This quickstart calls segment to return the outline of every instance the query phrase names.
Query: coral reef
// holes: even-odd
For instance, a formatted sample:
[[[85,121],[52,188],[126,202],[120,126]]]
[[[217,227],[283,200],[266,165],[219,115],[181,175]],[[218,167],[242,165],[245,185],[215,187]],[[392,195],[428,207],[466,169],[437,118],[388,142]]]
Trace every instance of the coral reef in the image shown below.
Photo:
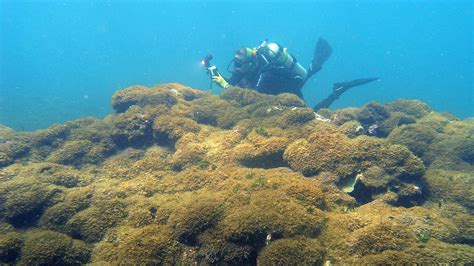
[[[385,104],[373,102],[362,107],[335,110],[321,109],[316,113],[294,94],[266,95],[247,89],[232,87],[217,95],[176,84],[161,84],[153,87],[133,86],[116,92],[111,99],[115,113],[102,119],[82,118],[33,132],[17,132],[0,125],[0,264],[39,264],[43,265],[114,264],[186,265],[233,264],[258,265],[404,264],[474,264],[474,121],[436,112],[420,101],[404,99]]]

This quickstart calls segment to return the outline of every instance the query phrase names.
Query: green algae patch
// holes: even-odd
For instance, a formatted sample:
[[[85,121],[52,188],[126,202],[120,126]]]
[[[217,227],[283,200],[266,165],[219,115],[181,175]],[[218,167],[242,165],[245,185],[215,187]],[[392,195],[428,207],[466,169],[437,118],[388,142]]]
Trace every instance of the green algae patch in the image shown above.
[[[323,261],[324,250],[319,242],[314,239],[302,238],[290,239],[283,239],[277,240],[264,248],[257,259],[258,265],[321,265]]]
[[[166,106],[171,106],[177,103],[177,99],[172,91],[159,88],[152,89],[142,86],[132,86],[114,94],[112,98],[112,106],[116,112],[122,113],[132,106],[137,105],[142,107],[148,105],[157,105],[162,104]]]
[[[28,180],[14,179],[10,181],[0,184],[0,199],[2,203],[0,206],[0,219],[4,220],[18,227],[28,226],[36,223],[40,216],[48,206],[52,205],[57,194],[61,192],[59,189],[52,186],[34,182],[33,180]]]
[[[22,255],[18,264],[23,265],[39,264],[44,265],[62,264],[65,265],[75,265],[87,263],[89,261],[92,249],[82,241],[74,240],[70,237],[66,235],[52,231],[46,230],[33,230],[25,234],[25,242],[22,251]]]
[[[54,205],[46,209],[39,221],[39,223],[42,227],[50,229],[56,231],[65,232],[64,228],[67,223],[74,215],[80,211],[85,209],[91,205],[93,191],[91,187],[86,187],[84,188],[79,188],[71,189],[64,197],[64,198]]]
[[[176,239],[181,243],[191,245],[195,244],[199,235],[206,230],[215,226],[221,218],[224,209],[223,200],[212,196],[205,195],[190,198],[186,203],[186,201],[180,204],[179,209],[175,210],[170,217],[168,222],[172,225],[172,231],[174,239]]]
[[[11,164],[15,162],[17,160],[29,153],[30,148],[28,144],[24,142],[20,141],[12,141],[8,140],[0,144],[0,167],[6,166]]]
[[[195,133],[199,132],[200,128],[197,123],[193,120],[189,118],[176,118],[172,116],[168,116],[164,115],[166,116],[161,116],[157,118],[154,122],[153,127],[153,132],[155,136],[159,141],[163,139],[170,141],[175,141],[183,136],[188,133]]]
[[[431,169],[425,174],[424,178],[427,182],[429,191],[432,196],[434,201],[442,202],[447,201],[453,201],[458,203],[471,209],[474,209],[474,172],[453,171],[438,169]]]
[[[265,95],[260,94],[253,90],[249,89],[244,89],[237,87],[232,87],[229,89],[224,91],[220,96],[220,98],[221,98],[228,101],[237,106],[243,107],[261,102],[266,98]]]
[[[421,118],[427,115],[432,112],[432,110],[430,106],[418,100],[403,99],[399,99],[387,105],[387,109],[391,112],[401,112],[406,114],[415,118]]]
[[[389,134],[388,139],[391,143],[398,144],[406,146],[417,156],[422,157],[429,148],[430,144],[435,140],[437,133],[434,129],[427,127],[423,127],[417,124],[413,124],[409,125],[400,126]]]
[[[437,113],[427,105],[416,100],[399,100],[386,104],[372,102],[362,107],[335,110],[321,109],[316,113],[294,94],[266,95],[252,90],[232,87],[217,95],[176,84],[160,84],[152,87],[134,86],[115,93],[112,99],[114,113],[102,119],[86,117],[34,132],[15,132],[0,126],[0,264],[86,264],[207,265],[212,264],[277,265],[453,263],[464,264],[474,263],[473,232],[473,119],[460,120],[448,114]]]
[[[19,258],[21,253],[21,249],[23,245],[23,237],[21,233],[14,229],[14,227],[7,223],[0,222],[0,263],[13,263]]]
[[[289,111],[283,114],[280,121],[281,125],[282,128],[286,128],[292,126],[299,126],[309,122],[315,119],[315,116],[313,110],[309,108],[295,108],[297,109],[292,109]]]
[[[87,242],[97,242],[101,240],[108,228],[115,227],[119,221],[126,217],[125,206],[118,200],[106,200],[106,201],[96,204],[85,209],[72,216],[65,225],[65,231],[70,235],[76,238],[81,239]]]
[[[189,116],[198,123],[227,129],[232,127],[239,121],[247,117],[247,113],[242,110],[237,108],[228,102],[224,100],[217,98],[210,97],[208,98],[203,98],[193,101],[192,106],[191,112]]]
[[[316,236],[324,224],[325,217],[323,213],[316,209],[312,212],[308,212],[304,207],[298,204],[292,199],[281,195],[277,195],[271,191],[261,191],[263,192],[254,193],[248,204],[235,208],[225,217],[219,225],[222,229],[226,238],[235,243],[245,243],[251,245],[262,245],[265,241],[268,234],[281,237],[289,237],[297,235]]]
[[[289,145],[285,152],[284,157],[289,164],[291,168],[300,171],[307,176],[312,176],[324,171],[333,172],[342,177],[352,176],[358,172],[366,170],[367,166],[376,165],[380,165],[386,168],[390,173],[400,177],[416,177],[422,175],[424,167],[420,159],[413,155],[405,147],[390,145],[382,140],[364,137],[359,137],[354,139],[350,139],[338,132],[329,132],[325,130],[317,130],[306,139],[301,139],[296,141]]]
[[[368,263],[377,260],[387,263],[398,255],[402,261],[412,261],[416,258],[416,254],[424,254],[416,260],[432,262],[437,261],[471,261],[466,257],[474,251],[462,236],[470,233],[465,224],[467,218],[465,210],[458,206],[451,204],[442,208],[429,204],[424,207],[416,207],[408,209],[402,208],[394,208],[378,200],[355,209],[350,212],[337,214],[331,213],[328,220],[328,230],[323,232],[321,238],[326,244],[326,257],[334,263],[356,263],[361,261]],[[451,253],[457,248],[464,250],[461,254]]]
[[[246,136],[245,140],[243,141],[234,148],[235,158],[243,165],[249,167],[272,168],[286,165],[283,161],[283,153],[288,144],[288,140],[282,137],[272,136],[263,128],[257,128]]]
[[[93,255],[93,261],[103,263],[130,264],[136,264],[169,265],[177,263],[179,260],[178,255],[182,247],[177,241],[172,238],[171,232],[161,225],[151,225],[141,228],[118,227],[108,234],[106,240],[100,243],[94,248]]]

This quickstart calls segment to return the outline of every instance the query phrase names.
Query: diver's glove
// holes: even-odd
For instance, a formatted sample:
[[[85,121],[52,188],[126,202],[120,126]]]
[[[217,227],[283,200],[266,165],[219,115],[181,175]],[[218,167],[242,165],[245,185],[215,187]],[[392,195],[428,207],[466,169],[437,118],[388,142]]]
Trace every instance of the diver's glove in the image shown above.
[[[222,75],[218,74],[214,76],[213,75],[212,80],[216,83],[221,87],[224,89],[226,89],[230,86],[228,82],[224,79]]]

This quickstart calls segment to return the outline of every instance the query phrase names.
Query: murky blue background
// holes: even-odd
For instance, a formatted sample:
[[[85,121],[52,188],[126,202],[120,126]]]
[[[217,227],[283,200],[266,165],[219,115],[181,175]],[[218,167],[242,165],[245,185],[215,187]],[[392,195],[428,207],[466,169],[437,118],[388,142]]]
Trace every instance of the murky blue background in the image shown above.
[[[235,50],[242,46],[256,47],[264,38],[282,43],[306,67],[310,62],[315,42],[319,36],[325,37],[333,47],[334,52],[322,71],[306,84],[303,95],[311,106],[329,93],[334,82],[378,75],[382,80],[353,90],[344,95],[333,107],[359,106],[371,101],[385,102],[399,98],[416,98],[429,103],[435,110],[451,112],[460,117],[474,116],[473,91],[473,1],[335,1],[206,1],[46,1],[0,0],[0,123],[18,130],[29,130],[47,127],[52,124],[84,116],[102,117],[111,113],[110,98],[116,90],[135,84],[151,85],[164,82],[176,82],[202,89],[209,88],[209,81],[198,61],[209,51],[214,55],[214,61],[226,76],[225,69]]]

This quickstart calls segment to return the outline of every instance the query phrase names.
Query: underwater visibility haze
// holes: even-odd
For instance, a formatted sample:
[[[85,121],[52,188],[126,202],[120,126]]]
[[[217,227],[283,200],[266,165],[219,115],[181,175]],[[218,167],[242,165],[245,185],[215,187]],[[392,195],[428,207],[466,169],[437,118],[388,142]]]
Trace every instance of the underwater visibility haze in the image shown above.
[[[297,265],[474,264],[474,146],[472,1],[56,1],[0,1],[0,264],[18,265],[138,264],[145,265]],[[232,85],[209,89],[210,79],[200,60],[210,52],[221,74],[229,78],[226,68],[238,47],[254,47],[267,38],[284,46],[305,68],[311,64],[316,41],[322,36],[332,48],[332,55],[302,89],[304,100],[291,92],[274,95]],[[340,98],[329,108],[312,108],[331,92]],[[349,84],[363,84],[338,95]],[[355,81],[338,86],[332,91],[334,82]]]
[[[440,111],[452,113],[462,118],[474,115],[472,82],[473,78],[472,1],[242,1],[21,1],[2,0],[0,11],[0,123],[17,130],[31,130],[46,127],[54,123],[84,116],[102,117],[111,112],[109,96],[116,90],[135,84],[152,85],[165,82],[178,82],[195,88],[208,89],[209,81],[198,61],[208,53],[213,53],[214,62],[225,76],[229,75],[225,69],[235,50],[243,46],[255,47],[266,38],[284,45],[306,68],[310,63],[314,46],[320,35],[329,41],[334,51],[322,71],[313,77],[304,87],[304,94],[310,107],[330,93],[333,83],[364,77],[376,76],[381,78],[380,82],[358,88],[343,96],[333,107],[361,106],[370,101],[385,102],[399,98],[420,99]]]

